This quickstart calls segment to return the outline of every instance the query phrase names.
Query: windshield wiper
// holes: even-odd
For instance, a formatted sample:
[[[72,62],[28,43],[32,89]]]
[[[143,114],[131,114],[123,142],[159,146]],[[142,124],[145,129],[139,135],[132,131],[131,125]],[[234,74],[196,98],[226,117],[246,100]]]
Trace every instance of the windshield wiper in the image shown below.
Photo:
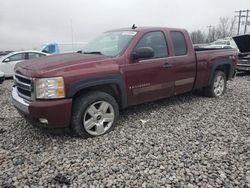
[[[98,51],[91,51],[89,52],[82,52],[85,54],[96,54],[103,55],[102,52]]]

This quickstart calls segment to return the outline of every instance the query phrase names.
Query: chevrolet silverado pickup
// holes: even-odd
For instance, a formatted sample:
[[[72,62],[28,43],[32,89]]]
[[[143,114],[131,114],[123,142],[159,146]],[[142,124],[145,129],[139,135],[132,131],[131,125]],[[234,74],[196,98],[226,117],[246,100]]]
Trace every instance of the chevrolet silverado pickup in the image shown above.
[[[203,89],[205,94],[210,97],[221,97],[225,91],[227,82],[233,78],[238,59],[236,49],[194,49],[188,32],[183,29],[152,27],[133,27],[131,28],[119,29],[106,32],[85,46],[83,50],[76,53],[55,55],[32,60],[28,60],[18,64],[15,68],[14,84],[12,92],[13,103],[22,116],[35,125],[40,125],[49,128],[63,128],[70,127],[75,133],[84,138],[102,135],[114,129],[120,110],[130,106],[176,95],[198,89]]]

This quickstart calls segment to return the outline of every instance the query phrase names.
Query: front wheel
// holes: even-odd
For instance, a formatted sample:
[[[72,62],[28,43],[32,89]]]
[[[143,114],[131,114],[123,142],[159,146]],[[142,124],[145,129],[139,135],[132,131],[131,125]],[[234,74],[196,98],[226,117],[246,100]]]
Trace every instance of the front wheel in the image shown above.
[[[214,76],[212,80],[210,85],[204,89],[204,92],[206,96],[211,97],[218,97],[222,96],[225,92],[226,90],[226,86],[227,82],[225,73],[221,71],[216,71]]]
[[[106,93],[102,92],[93,92],[86,94],[79,97],[74,101],[73,111],[72,124],[73,131],[78,135],[85,138],[99,136],[109,132],[114,129],[115,124],[119,115],[119,108],[117,103],[115,99],[110,95]]]

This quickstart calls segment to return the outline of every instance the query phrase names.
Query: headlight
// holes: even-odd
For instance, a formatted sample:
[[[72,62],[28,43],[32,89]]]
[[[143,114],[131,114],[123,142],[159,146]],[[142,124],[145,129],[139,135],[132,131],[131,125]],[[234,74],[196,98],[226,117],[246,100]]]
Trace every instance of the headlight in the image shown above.
[[[36,87],[35,85],[36,93],[36,98],[39,99],[49,99],[64,98],[65,96],[65,94],[64,81],[62,77],[55,77],[51,78],[46,78],[36,79]]]

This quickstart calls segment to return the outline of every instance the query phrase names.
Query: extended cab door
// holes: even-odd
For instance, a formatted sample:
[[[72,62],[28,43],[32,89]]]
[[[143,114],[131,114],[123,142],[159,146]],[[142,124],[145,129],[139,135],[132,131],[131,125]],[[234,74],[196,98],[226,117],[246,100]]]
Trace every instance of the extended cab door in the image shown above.
[[[152,48],[154,52],[154,56],[150,58],[139,59],[135,59],[131,58],[129,63],[126,67],[126,80],[128,92],[128,100],[129,105],[139,104],[148,101],[152,101],[156,99],[163,98],[172,95],[174,90],[174,86],[173,73],[172,67],[173,59],[169,55],[168,51],[168,47],[165,35],[162,31],[153,31],[144,34],[139,40],[133,49],[131,55],[137,50],[143,47],[148,47]]]
[[[172,41],[172,45],[173,53],[173,59],[174,89],[174,93],[175,95],[190,91],[192,90],[195,81],[196,73],[196,59],[194,50],[189,36],[187,32],[177,31],[170,31],[170,37]]]

